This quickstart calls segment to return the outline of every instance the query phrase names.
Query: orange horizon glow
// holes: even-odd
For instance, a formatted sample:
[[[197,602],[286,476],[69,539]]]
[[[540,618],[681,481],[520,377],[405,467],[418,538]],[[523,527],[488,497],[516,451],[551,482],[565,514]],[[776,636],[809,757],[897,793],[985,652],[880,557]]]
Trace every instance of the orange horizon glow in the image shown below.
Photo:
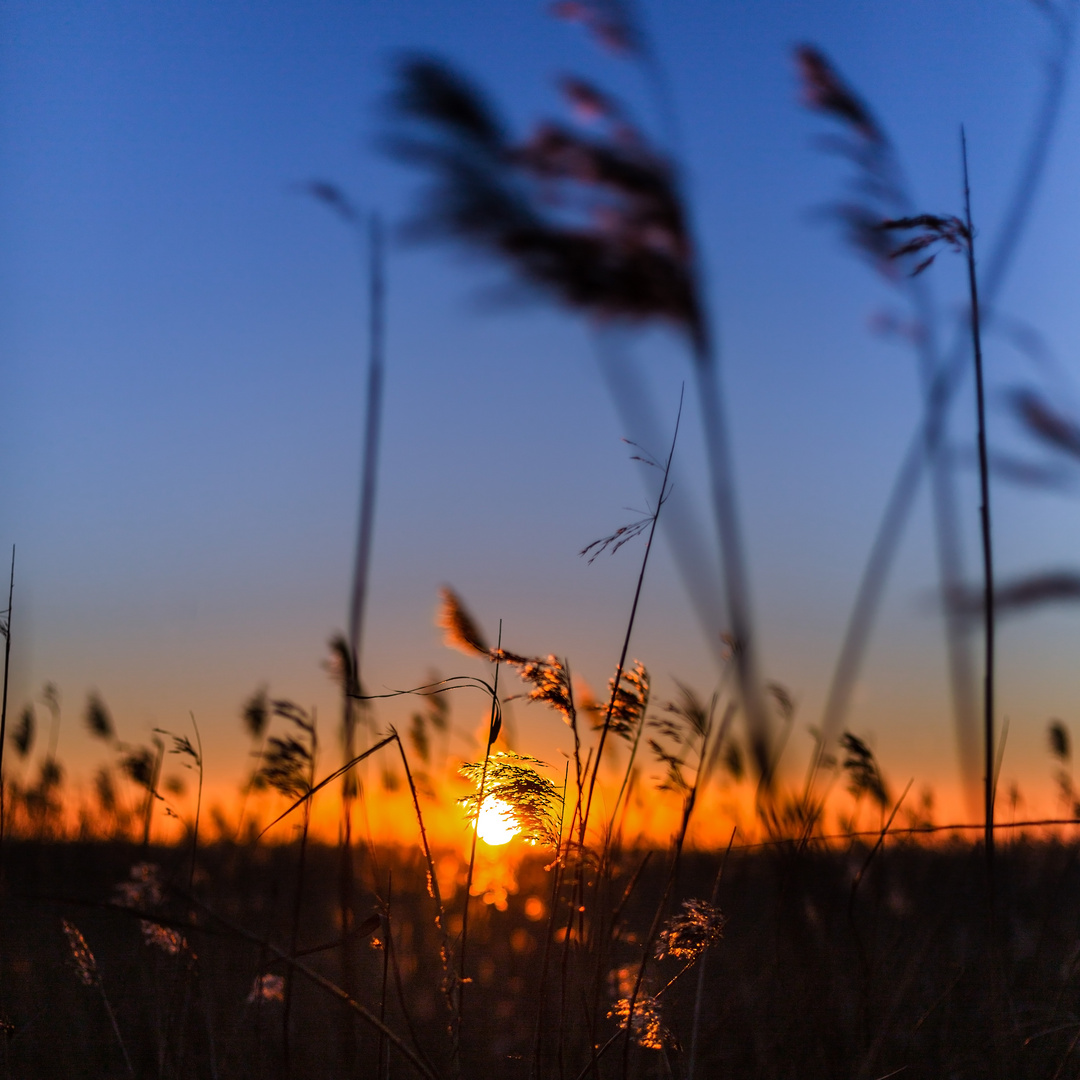
[[[290,844],[298,835],[304,815],[299,811],[268,827],[290,804],[268,791],[244,798],[234,783],[206,782],[198,827],[201,842],[248,841],[259,835],[261,844]],[[144,791],[131,790],[122,801],[126,818],[102,814],[87,783],[77,780],[62,791],[62,803],[45,828],[39,828],[7,790],[8,837],[43,835],[59,839],[120,837],[141,840]],[[687,850],[723,850],[731,841],[736,848],[767,842],[768,833],[759,816],[752,783],[707,789],[699,798],[686,839]],[[918,835],[921,842],[935,843],[952,839],[949,824],[970,826],[958,835],[975,843],[981,839],[979,818],[968,813],[963,788],[957,785],[915,786],[906,796],[889,830],[895,836],[905,835],[921,821],[931,821],[940,831]],[[409,789],[386,790],[373,783],[363,785],[364,796],[354,804],[353,837],[361,843],[415,846],[421,837]],[[622,844],[627,847],[667,847],[680,825],[681,801],[643,781],[635,787],[621,822]],[[473,827],[459,799],[469,788],[455,777],[435,783],[419,800],[430,848],[467,857]],[[840,839],[853,831],[870,835],[883,828],[889,815],[864,799],[857,804],[839,784],[830,793],[820,832]],[[1069,820],[1050,784],[1045,784],[1035,799],[1014,801],[1006,789],[998,793],[995,821],[1004,839],[1018,834],[1015,823]],[[192,788],[185,795],[154,802],[151,841],[156,844],[182,843],[189,838],[196,807]],[[481,810],[478,835],[486,847],[516,861],[535,849],[514,840],[518,829],[507,820],[507,804],[490,797]],[[342,805],[339,791],[327,789],[315,797],[308,834],[317,843],[336,844],[340,837]],[[599,784],[589,826],[590,842],[600,843],[618,787]],[[1028,836],[1048,837],[1072,830],[1067,825],[1027,827]],[[781,788],[776,795],[778,808],[798,796],[796,788]],[[567,803],[566,820],[571,818],[571,803]]]

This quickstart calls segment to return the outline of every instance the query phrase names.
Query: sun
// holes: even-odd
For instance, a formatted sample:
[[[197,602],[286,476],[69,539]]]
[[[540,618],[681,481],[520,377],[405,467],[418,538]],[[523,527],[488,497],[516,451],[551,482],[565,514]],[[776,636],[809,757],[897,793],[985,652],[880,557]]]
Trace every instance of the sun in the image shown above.
[[[478,837],[490,846],[497,846],[508,843],[520,829],[514,820],[511,807],[501,799],[490,797],[485,798],[480,810],[477,826]]]

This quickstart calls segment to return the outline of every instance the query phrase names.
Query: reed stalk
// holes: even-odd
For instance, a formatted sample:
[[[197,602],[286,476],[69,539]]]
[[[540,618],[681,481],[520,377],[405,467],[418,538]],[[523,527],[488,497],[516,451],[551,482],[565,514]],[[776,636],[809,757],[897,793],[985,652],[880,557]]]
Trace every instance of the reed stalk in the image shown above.
[[[13,617],[13,593],[15,554],[15,545],[13,545],[9,581],[9,589],[8,602],[3,621],[0,625],[5,640],[4,649],[4,670],[2,690],[0,697],[0,881],[2,881],[2,847],[5,824],[5,779],[3,771],[3,761],[6,738],[6,723],[12,625]]]
[[[674,431],[663,471],[663,477],[655,508],[651,516],[645,548],[636,584],[630,612],[603,724],[601,730],[589,780],[588,791],[579,825],[580,841],[583,847],[598,772],[620,687],[644,581],[645,574],[661,510],[668,496],[668,482],[680,425],[684,394],[681,389]]]
[[[376,213],[369,218],[368,236],[369,256],[369,350],[360,507],[348,625],[349,673],[343,703],[343,759],[348,762],[355,756],[358,700],[361,689],[362,642],[374,526],[383,387],[385,320],[385,276],[381,220]],[[343,926],[350,926],[354,918],[355,869],[353,864],[352,811],[359,781],[349,772],[342,780],[342,825],[340,847],[339,907]],[[343,987],[351,995],[355,993],[354,976],[356,957],[353,940],[346,935],[342,940],[340,960]],[[345,1036],[347,1047],[351,1049],[351,1024]]]
[[[995,630],[994,585],[988,455],[987,446],[984,380],[979,301],[967,155],[966,134],[961,126],[965,221],[967,229],[965,249],[970,303],[970,326],[975,374],[980,484],[980,519],[984,577],[983,588],[985,636],[984,671],[985,828],[984,834],[991,912],[994,900],[994,793],[995,767],[994,748]]]
[[[483,806],[485,787],[491,747],[497,737],[501,723],[498,696],[499,662],[498,655],[501,650],[502,624],[501,618],[499,625],[488,732],[476,806],[476,820],[473,826],[462,916],[462,927],[459,945],[456,1010],[454,1022],[453,1043],[453,1055],[455,1071],[460,1075],[461,1065],[461,1041],[464,1012],[464,997],[466,980],[466,955],[468,935],[468,922],[480,816]]]

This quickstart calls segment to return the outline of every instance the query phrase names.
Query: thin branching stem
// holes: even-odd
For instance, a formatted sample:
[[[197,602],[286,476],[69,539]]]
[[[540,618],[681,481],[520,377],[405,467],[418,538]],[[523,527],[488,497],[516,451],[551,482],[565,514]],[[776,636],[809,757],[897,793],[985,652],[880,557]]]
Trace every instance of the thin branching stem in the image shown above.
[[[614,678],[603,725],[601,729],[584,806],[579,825],[579,833],[583,846],[600,763],[607,737],[610,730],[613,712],[618,696],[644,581],[645,574],[661,510],[668,494],[668,482],[681,419],[684,394],[685,387],[681,390],[675,426],[665,466],[659,494],[653,513],[619,659]]]
[[[193,889],[198,849],[198,842],[204,774],[203,749],[201,741],[201,736],[193,711],[190,716],[196,736],[198,751],[197,765],[199,778],[197,795],[196,810],[192,838],[191,862],[189,872],[189,892]]]

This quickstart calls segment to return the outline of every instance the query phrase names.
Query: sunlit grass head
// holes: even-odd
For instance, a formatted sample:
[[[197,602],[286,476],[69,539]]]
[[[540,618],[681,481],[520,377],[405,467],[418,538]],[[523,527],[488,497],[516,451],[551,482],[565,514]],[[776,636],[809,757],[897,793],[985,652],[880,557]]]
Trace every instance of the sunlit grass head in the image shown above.
[[[515,836],[531,845],[541,844],[556,847],[558,843],[556,809],[560,799],[559,791],[552,782],[535,770],[546,765],[536,758],[505,752],[490,755],[485,772],[483,762],[464,763],[459,771],[475,785],[475,791],[459,800],[466,809],[467,818],[477,826],[479,837],[490,844],[504,844]],[[483,777],[482,802],[480,788]]]

